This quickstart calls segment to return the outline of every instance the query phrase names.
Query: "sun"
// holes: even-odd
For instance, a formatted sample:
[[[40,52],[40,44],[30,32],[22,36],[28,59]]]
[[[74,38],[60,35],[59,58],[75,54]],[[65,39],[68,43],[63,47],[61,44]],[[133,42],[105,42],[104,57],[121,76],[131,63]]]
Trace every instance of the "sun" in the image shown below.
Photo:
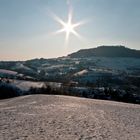
[[[55,20],[59,23],[61,24],[62,28],[54,33],[56,34],[64,32],[66,33],[66,37],[64,38],[66,38],[66,42],[68,42],[70,35],[71,34],[72,34],[78,37],[79,39],[80,37],[80,35],[76,32],[75,28],[85,23],[84,22],[84,21],[79,22],[75,23],[72,22],[72,12],[69,12],[68,17],[67,23],[66,21],[65,23],[62,19],[55,15],[54,14],[52,15]]]
[[[64,27],[63,26],[63,31],[66,32],[66,40],[70,39],[69,38],[70,33],[74,33],[73,34],[76,32],[72,23],[71,22],[70,20],[69,22],[63,25]]]
[[[75,29],[76,27],[80,25],[81,24],[73,24],[72,21],[72,16],[73,15],[69,14],[68,21],[66,23],[62,21],[61,20],[61,23],[59,19],[59,23],[64,27],[56,32],[60,32],[58,33],[63,32],[67,33],[66,34],[66,41],[70,40],[69,39],[70,34],[74,34],[75,36],[79,36]]]

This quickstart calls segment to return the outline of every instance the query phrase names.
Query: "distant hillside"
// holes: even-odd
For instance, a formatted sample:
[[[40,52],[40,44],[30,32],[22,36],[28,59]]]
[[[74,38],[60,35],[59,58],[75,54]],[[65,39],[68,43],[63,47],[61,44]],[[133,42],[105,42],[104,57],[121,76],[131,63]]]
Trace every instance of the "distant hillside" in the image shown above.
[[[76,58],[91,57],[95,57],[93,56],[100,57],[129,57],[140,58],[140,50],[136,50],[127,48],[123,46],[100,46],[96,48],[86,49],[80,50],[77,52],[73,53],[69,55],[68,56],[72,58]]]

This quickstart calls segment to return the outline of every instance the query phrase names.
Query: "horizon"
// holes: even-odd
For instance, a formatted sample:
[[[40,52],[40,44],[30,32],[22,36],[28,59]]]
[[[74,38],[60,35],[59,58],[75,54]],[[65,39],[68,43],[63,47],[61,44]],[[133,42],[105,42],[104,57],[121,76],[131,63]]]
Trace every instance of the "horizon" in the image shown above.
[[[13,1],[7,0],[0,0],[0,61],[21,61],[28,60],[36,58],[45,58],[45,59],[61,57],[77,51],[83,49],[87,49],[110,44],[109,46],[119,44],[126,47],[131,49],[140,50],[140,32],[139,28],[140,22],[140,8],[139,10],[140,0],[123,0],[125,1],[120,0],[112,2],[112,0],[107,0],[106,2],[103,0],[87,0],[86,2],[83,0],[62,0],[58,2],[58,0],[44,0],[40,1],[34,0],[26,0],[22,1],[14,0]],[[68,19],[71,14],[71,21],[67,23]],[[59,30],[59,34],[53,34]],[[72,26],[77,23],[76,27]]]
[[[38,58],[40,57],[35,57],[30,59],[20,60],[0,60],[0,62],[16,62],[20,61],[19,62],[26,61],[30,60],[29,61],[31,60],[40,59],[56,59],[66,57],[70,57],[68,56],[74,53],[77,53],[81,50],[87,50],[94,49],[102,47],[119,47],[117,48],[122,47],[123,47],[123,48],[132,50],[136,51],[140,51],[139,49],[134,49],[126,47],[128,46],[116,45],[103,45],[94,47],[91,48],[81,49],[74,52],[68,54],[64,56],[63,54],[63,56],[53,57],[48,58],[42,57]]]

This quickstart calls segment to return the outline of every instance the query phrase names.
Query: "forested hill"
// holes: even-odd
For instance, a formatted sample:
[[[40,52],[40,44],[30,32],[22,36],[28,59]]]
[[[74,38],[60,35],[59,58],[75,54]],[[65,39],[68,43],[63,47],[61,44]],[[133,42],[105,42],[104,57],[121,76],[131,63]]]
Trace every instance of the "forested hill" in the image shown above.
[[[72,58],[79,58],[92,57],[96,57],[94,56],[99,57],[129,57],[140,58],[140,50],[136,50],[124,47],[125,46],[100,46],[96,48],[86,49],[79,50],[78,52],[73,53],[69,55],[68,56]]]

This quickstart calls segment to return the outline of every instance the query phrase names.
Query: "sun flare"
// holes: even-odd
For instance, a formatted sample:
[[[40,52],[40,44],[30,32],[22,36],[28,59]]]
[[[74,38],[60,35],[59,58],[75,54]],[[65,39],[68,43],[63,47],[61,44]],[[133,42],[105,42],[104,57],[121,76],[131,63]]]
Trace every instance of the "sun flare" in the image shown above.
[[[78,37],[78,38],[82,37],[76,32],[75,28],[85,23],[84,22],[84,21],[79,22],[77,23],[73,23],[72,20],[72,12],[69,12],[68,19],[68,20],[69,21],[65,22],[57,16],[53,14],[53,18],[59,23],[62,25],[62,28],[54,33],[56,34],[64,32],[66,33],[66,42],[68,42],[70,34],[72,34]]]

